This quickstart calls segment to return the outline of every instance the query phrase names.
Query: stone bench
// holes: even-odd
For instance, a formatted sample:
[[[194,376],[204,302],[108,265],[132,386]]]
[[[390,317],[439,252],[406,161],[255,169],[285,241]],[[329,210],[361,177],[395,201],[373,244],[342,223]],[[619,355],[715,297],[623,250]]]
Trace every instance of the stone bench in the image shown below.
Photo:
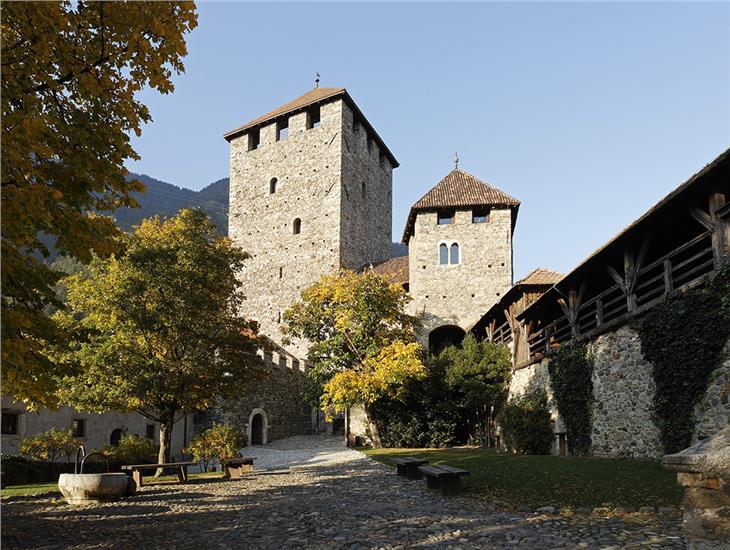
[[[146,464],[125,465],[121,466],[122,470],[130,471],[132,472],[132,476],[138,487],[143,487],[143,470],[157,469],[161,468],[174,469],[177,475],[179,483],[184,483],[188,481],[187,472],[187,467],[197,465],[197,462],[176,462],[172,463]]]
[[[666,455],[663,459],[664,468],[677,472],[677,482],[684,487],[683,509],[684,507],[683,528],[688,538],[689,548],[696,549],[725,548],[730,546],[730,427],[727,427],[712,437],[702,441],[676,454]]]
[[[243,477],[244,474],[254,470],[254,461],[257,457],[239,457],[222,461],[221,462],[224,472],[224,476],[226,479]]]
[[[412,480],[417,479],[421,479],[424,475],[419,471],[419,467],[428,463],[428,460],[420,459],[413,457],[398,457],[390,459],[396,466],[397,474]]]
[[[459,493],[460,487],[460,480],[461,476],[469,474],[469,471],[445,465],[440,465],[436,466],[419,466],[419,471],[426,476],[427,488],[438,491],[442,496],[451,496]]]

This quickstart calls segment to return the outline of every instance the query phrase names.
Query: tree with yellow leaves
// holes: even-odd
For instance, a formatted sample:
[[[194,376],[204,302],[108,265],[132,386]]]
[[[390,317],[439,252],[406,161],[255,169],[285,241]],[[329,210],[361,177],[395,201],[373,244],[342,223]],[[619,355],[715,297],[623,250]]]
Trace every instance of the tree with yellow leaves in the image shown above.
[[[390,283],[386,278],[370,271],[360,274],[345,270],[337,274],[324,275],[318,282],[304,291],[300,300],[284,313],[285,333],[290,337],[303,338],[309,342],[308,359],[312,366],[308,373],[312,397],[316,396],[320,404],[326,412],[344,412],[355,404],[364,405],[374,446],[381,446],[377,424],[371,410],[372,403],[382,398],[398,399],[408,381],[425,377],[427,373],[421,359],[421,348],[415,341],[415,332],[420,324],[418,317],[407,314],[405,310],[410,298],[400,285]]]
[[[139,158],[130,144],[130,134],[140,135],[142,124],[152,121],[149,109],[136,98],[139,92],[148,87],[165,94],[173,92],[172,74],[184,72],[182,58],[187,54],[185,37],[198,23],[193,2],[80,2],[4,2],[2,6],[1,39],[2,50],[1,91],[2,118],[1,183],[2,205],[2,338],[3,392],[27,403],[30,409],[56,405],[52,383],[56,369],[43,352],[44,344],[60,342],[64,333],[48,315],[50,310],[62,307],[52,288],[62,275],[42,260],[49,255],[49,247],[87,263],[93,254],[104,257],[119,251],[118,229],[111,218],[93,212],[109,212],[121,206],[136,206],[131,194],[145,189],[140,182],[126,180],[125,160]]]

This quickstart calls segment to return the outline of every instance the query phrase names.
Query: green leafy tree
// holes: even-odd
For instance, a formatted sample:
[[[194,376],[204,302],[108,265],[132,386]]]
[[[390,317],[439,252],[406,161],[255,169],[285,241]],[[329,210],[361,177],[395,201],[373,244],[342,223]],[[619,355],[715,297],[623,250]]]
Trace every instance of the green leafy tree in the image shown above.
[[[192,454],[195,460],[200,462],[203,471],[207,471],[211,461],[215,458],[222,462],[233,458],[237,456],[241,448],[245,443],[245,437],[241,431],[230,425],[224,424],[214,424],[214,426],[195,436],[184,452]]]
[[[148,108],[136,98],[146,86],[165,94],[173,92],[172,75],[184,72],[182,58],[187,54],[184,36],[198,24],[193,2],[63,2],[7,2],[2,5],[1,137],[2,257],[2,342],[3,392],[25,402],[32,409],[56,405],[52,384],[56,367],[42,351],[46,342],[61,343],[65,334],[47,313],[62,306],[53,289],[62,274],[42,260],[51,245],[60,253],[88,263],[93,252],[103,258],[119,249],[118,230],[110,217],[92,214],[135,205],[131,193],[145,189],[139,182],[126,180],[125,160],[139,158],[130,144],[130,134],[140,135],[142,125],[152,120]]]
[[[472,434],[482,446],[487,444],[492,428],[493,413],[498,413],[506,398],[511,376],[512,368],[509,350],[504,346],[484,341],[479,341],[471,334],[467,334],[460,346],[451,346],[445,349],[441,355],[449,364],[446,374],[446,383],[458,394],[461,406],[467,409],[467,416],[471,418]]]
[[[427,373],[420,356],[420,347],[415,341],[415,330],[419,325],[419,319],[405,312],[409,297],[402,287],[373,272],[359,274],[344,270],[337,274],[326,275],[302,293],[301,299],[285,312],[285,333],[290,337],[303,338],[309,342],[308,359],[312,366],[310,373],[310,397],[316,396],[325,411],[343,412],[353,405],[364,405],[374,445],[381,446],[377,423],[371,406],[381,398],[402,399],[408,381],[425,377]]]
[[[41,460],[54,464],[58,458],[65,455],[67,463],[69,461],[71,454],[75,451],[79,444],[77,440],[73,437],[71,429],[59,430],[52,428],[47,431],[25,438],[21,441],[19,449],[21,454],[26,455],[36,460]]]
[[[103,453],[109,461],[119,464],[124,464],[147,463],[156,460],[159,450],[158,446],[150,439],[144,437],[140,437],[132,434],[124,433],[120,439],[118,445],[109,445],[105,446]]]
[[[68,309],[56,314],[56,320],[74,336],[69,347],[57,349],[54,359],[65,364],[70,372],[58,381],[60,400],[81,410],[100,412],[111,410],[136,411],[160,424],[159,461],[168,461],[172,426],[185,414],[206,409],[218,398],[234,397],[247,390],[260,372],[259,341],[256,324],[240,316],[243,299],[236,273],[242,269],[246,254],[219,235],[204,213],[194,210],[183,210],[175,217],[165,221],[155,218],[146,220],[127,238],[125,255],[104,260],[94,259],[87,272],[72,275],[64,281],[68,289]]]

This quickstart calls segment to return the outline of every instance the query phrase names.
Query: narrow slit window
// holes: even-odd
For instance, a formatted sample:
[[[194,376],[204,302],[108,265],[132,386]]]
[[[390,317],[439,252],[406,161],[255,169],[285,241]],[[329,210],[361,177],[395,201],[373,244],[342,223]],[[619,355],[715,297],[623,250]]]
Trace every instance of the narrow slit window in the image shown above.
[[[361,196],[364,198],[366,198],[366,184],[367,183],[363,182],[361,184]]]
[[[446,244],[440,244],[439,249],[439,264],[442,265],[447,265],[448,263],[448,248]]]
[[[278,181],[277,178],[272,178],[270,181],[270,185],[269,190],[270,194],[273,194],[277,192]]]
[[[454,223],[455,210],[443,210],[438,212],[437,221],[438,225],[449,225]]]
[[[300,218],[296,218],[293,223],[293,234],[297,235],[301,233],[301,220]]]
[[[288,124],[288,119],[284,119],[277,122],[277,141],[287,140],[288,134],[289,129]]]
[[[472,210],[472,223],[487,223],[489,220],[489,208],[476,208]]]
[[[279,279],[282,279],[283,277],[283,267],[279,267]]]
[[[260,147],[260,133],[259,129],[254,129],[249,132],[248,137],[248,149],[249,151],[257,149]]]
[[[460,256],[459,246],[457,243],[453,243],[450,247],[450,264],[455,265],[460,263],[460,259],[459,254]]]
[[[316,106],[309,110],[307,114],[307,129],[312,129],[320,127],[320,107]]]

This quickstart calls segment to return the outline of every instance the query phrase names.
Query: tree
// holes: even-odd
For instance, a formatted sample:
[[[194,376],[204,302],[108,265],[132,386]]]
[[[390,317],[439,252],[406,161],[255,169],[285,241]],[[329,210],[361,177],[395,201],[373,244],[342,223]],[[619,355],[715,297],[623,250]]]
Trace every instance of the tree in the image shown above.
[[[139,158],[131,146],[129,134],[141,134],[141,125],[152,120],[149,111],[135,96],[146,86],[165,94],[173,91],[171,76],[184,70],[181,59],[187,54],[184,36],[198,24],[193,2],[78,2],[9,2],[2,5],[2,139],[1,170],[2,222],[2,354],[4,392],[26,402],[30,409],[57,405],[51,383],[55,366],[42,351],[46,342],[61,343],[64,333],[48,315],[50,309],[63,307],[52,289],[62,274],[42,261],[51,248],[87,263],[93,252],[103,258],[119,250],[118,230],[110,217],[93,214],[136,205],[130,193],[145,190],[139,182],[126,180],[125,160]]]
[[[20,446],[20,453],[31,457],[36,460],[46,461],[51,465],[55,463],[58,458],[65,456],[68,463],[71,454],[75,451],[79,443],[72,435],[71,429],[59,430],[52,428],[47,431],[22,439]]]
[[[196,435],[193,439],[188,447],[183,451],[193,455],[194,459],[201,464],[202,471],[207,471],[209,465],[213,458],[218,458],[219,462],[232,459],[237,456],[241,447],[245,444],[245,438],[244,434],[234,427],[226,424],[214,424],[212,427]]]
[[[109,410],[137,411],[160,424],[159,462],[168,461],[172,427],[183,415],[209,407],[217,397],[233,397],[247,390],[260,372],[259,342],[256,323],[239,316],[243,299],[236,273],[241,270],[247,255],[218,234],[204,213],[194,210],[182,210],[177,216],[166,221],[156,218],[145,220],[126,240],[126,254],[92,261],[87,272],[78,273],[63,280],[68,289],[68,309],[56,314],[55,320],[74,337],[67,349],[59,346],[53,359],[64,364],[68,373],[59,378],[59,400],[82,410],[101,412]]]
[[[487,445],[491,428],[493,408],[498,409],[505,400],[511,377],[511,360],[509,350],[504,346],[484,341],[479,341],[471,334],[467,334],[460,347],[450,346],[443,351],[441,356],[449,362],[446,375],[447,384],[459,393],[462,406],[468,410],[472,419],[472,435],[475,435],[482,445]]]
[[[402,287],[373,272],[359,274],[344,270],[337,274],[325,275],[315,284],[304,291],[300,299],[284,313],[284,332],[289,337],[303,338],[309,342],[308,359],[312,366],[309,373],[313,397],[317,397],[325,411],[343,412],[355,404],[362,404],[365,409],[374,445],[381,446],[377,423],[372,410],[373,403],[379,398],[400,399],[407,381],[424,377],[427,373],[420,359],[420,347],[415,341],[415,332],[420,319],[405,312],[409,297]]]

